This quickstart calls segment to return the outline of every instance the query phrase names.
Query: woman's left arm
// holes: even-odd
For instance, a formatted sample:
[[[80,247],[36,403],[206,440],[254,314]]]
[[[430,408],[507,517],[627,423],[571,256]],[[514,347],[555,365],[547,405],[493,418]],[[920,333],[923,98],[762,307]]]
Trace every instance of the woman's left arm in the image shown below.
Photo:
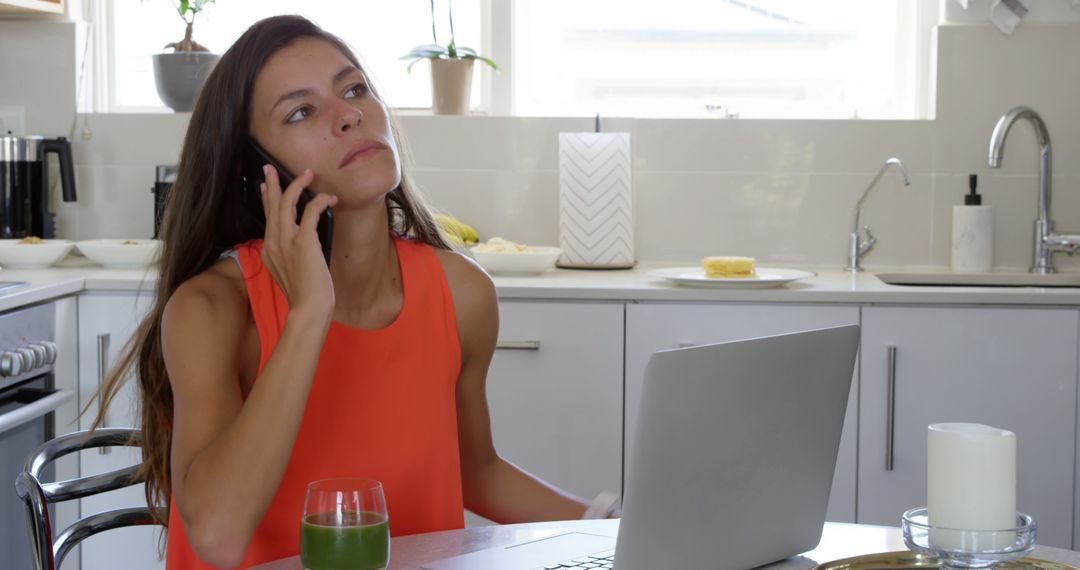
[[[487,371],[494,353],[498,331],[498,308],[495,288],[490,278],[470,260],[452,252],[439,252],[453,296],[462,356],[462,363],[457,386],[458,431],[464,500],[466,508],[481,516],[502,524],[549,520],[569,520],[581,518],[588,506],[586,501],[555,488],[500,457],[493,446],[485,388]]]

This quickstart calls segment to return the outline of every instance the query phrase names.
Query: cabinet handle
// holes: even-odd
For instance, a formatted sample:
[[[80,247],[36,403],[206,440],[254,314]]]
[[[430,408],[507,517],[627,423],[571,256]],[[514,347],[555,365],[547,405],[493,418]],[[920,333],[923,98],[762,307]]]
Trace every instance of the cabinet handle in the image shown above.
[[[893,471],[894,453],[895,402],[896,384],[896,359],[897,347],[890,344],[887,348],[886,413],[885,471]]]
[[[108,355],[110,340],[110,333],[97,334],[97,353],[98,395],[99,413],[102,418],[102,423],[101,427],[105,428],[109,427],[108,423],[107,410],[105,406],[104,382],[108,369]],[[111,448],[109,445],[98,448],[100,455],[111,454]]]
[[[536,351],[540,350],[540,346],[541,342],[538,340],[526,340],[522,341],[498,341],[495,349],[510,350],[525,350]]]

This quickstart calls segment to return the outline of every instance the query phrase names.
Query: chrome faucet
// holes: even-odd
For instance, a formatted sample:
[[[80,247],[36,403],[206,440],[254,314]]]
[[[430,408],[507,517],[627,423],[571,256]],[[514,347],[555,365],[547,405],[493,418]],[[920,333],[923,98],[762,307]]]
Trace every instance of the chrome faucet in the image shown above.
[[[1000,118],[995,126],[990,140],[989,153],[989,167],[1000,168],[1003,154],[1003,148],[1006,137],[1014,123],[1020,119],[1027,119],[1034,128],[1040,152],[1038,218],[1035,223],[1034,260],[1029,272],[1045,275],[1057,272],[1053,266],[1051,255],[1053,251],[1064,251],[1071,255],[1080,247],[1080,235],[1057,234],[1053,232],[1053,222],[1050,218],[1051,184],[1051,144],[1048,130],[1043,120],[1033,109],[1023,106],[1018,106],[1009,110]]]
[[[855,208],[853,227],[849,237],[849,245],[848,264],[845,269],[850,272],[857,272],[863,270],[859,265],[859,259],[875,245],[877,240],[870,231],[869,226],[864,227],[865,239],[860,235],[859,228],[860,211],[864,201],[874,187],[882,177],[889,166],[896,166],[901,172],[905,186],[910,186],[910,179],[899,158],[892,157],[886,160],[884,164],[870,183],[857,202]]]

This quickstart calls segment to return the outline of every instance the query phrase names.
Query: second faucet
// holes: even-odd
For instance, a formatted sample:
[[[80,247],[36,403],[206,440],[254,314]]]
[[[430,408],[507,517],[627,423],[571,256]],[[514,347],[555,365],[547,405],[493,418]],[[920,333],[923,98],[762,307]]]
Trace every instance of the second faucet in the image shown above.
[[[875,245],[877,240],[872,234],[868,226],[864,227],[865,239],[860,235],[859,226],[860,213],[862,205],[869,194],[890,166],[896,166],[901,172],[905,186],[910,186],[911,181],[899,158],[893,157],[887,159],[860,197],[855,206],[854,219],[852,230],[849,236],[849,242],[848,263],[845,269],[850,272],[857,272],[862,270],[859,264],[859,259]]]

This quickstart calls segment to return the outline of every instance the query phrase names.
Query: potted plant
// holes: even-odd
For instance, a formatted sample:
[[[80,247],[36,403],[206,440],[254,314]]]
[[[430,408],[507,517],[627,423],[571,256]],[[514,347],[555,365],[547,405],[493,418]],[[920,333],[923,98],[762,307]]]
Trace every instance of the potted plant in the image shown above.
[[[431,8],[433,44],[418,45],[400,59],[411,60],[407,68],[411,72],[412,67],[419,61],[425,59],[430,62],[432,78],[432,106],[434,114],[464,114],[468,113],[473,69],[475,60],[480,60],[497,71],[498,67],[491,59],[479,55],[474,49],[457,45],[455,40],[452,13],[452,0],[447,0],[450,32],[450,42],[444,46],[439,44],[436,33],[435,12],[435,1],[431,0]]]
[[[193,25],[196,16],[215,0],[179,0],[173,3],[180,17],[186,24],[186,31],[183,40],[166,44],[165,49],[173,48],[173,52],[153,55],[153,62],[157,91],[163,102],[174,111],[181,112],[191,111],[204,81],[220,57],[192,39]]]

